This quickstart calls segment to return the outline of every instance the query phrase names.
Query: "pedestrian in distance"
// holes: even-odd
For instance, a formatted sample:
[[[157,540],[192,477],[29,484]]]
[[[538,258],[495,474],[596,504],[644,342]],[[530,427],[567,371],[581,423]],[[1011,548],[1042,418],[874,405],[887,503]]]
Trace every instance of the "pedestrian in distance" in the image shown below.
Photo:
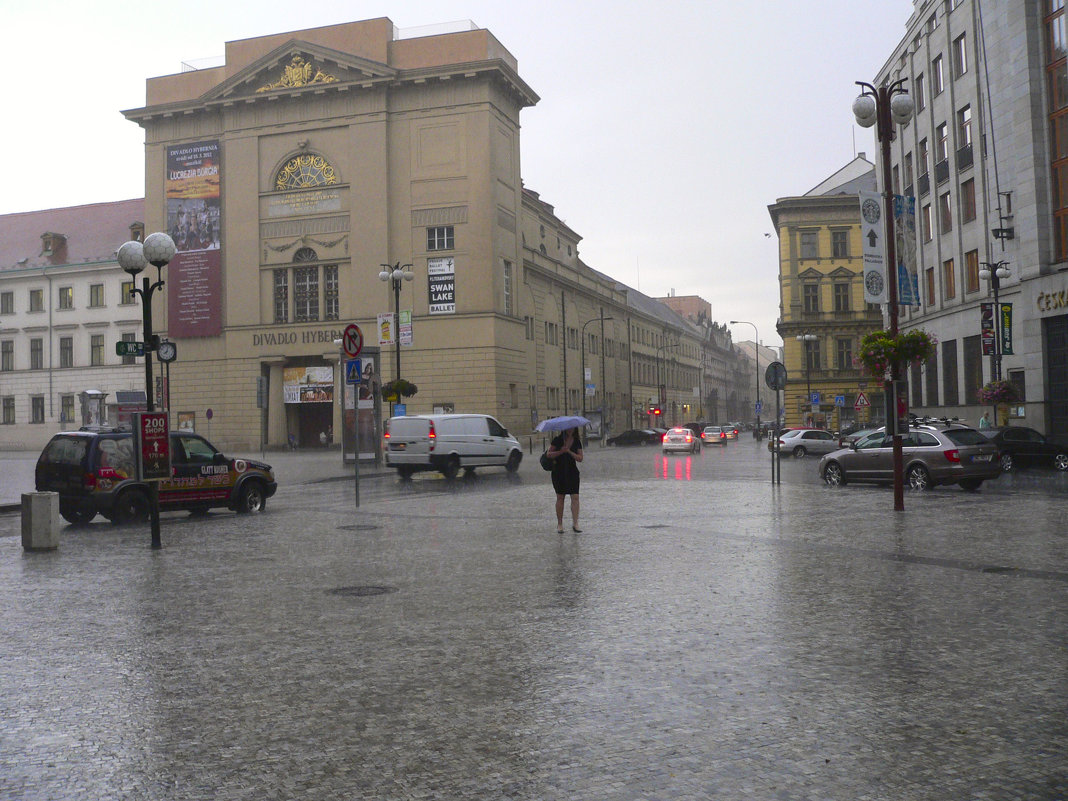
[[[577,464],[583,460],[583,452],[579,429],[573,428],[563,432],[552,441],[546,455],[554,461],[550,476],[557,496],[556,503],[556,514],[558,526],[558,533],[563,533],[563,520],[565,496],[570,496],[570,507],[572,519],[572,528],[575,533],[582,533],[578,525],[580,506],[579,494],[580,484],[580,475]]]
[[[979,421],[979,428],[981,429],[990,428],[991,424],[989,416],[989,412],[985,412],[982,416]]]

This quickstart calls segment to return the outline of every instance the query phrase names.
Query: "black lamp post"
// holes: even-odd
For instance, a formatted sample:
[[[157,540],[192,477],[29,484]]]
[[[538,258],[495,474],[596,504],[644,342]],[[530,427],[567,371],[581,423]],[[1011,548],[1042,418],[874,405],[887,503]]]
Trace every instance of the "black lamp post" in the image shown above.
[[[401,368],[399,318],[399,299],[402,282],[414,280],[411,270],[412,264],[403,264],[399,262],[395,265],[383,264],[379,265],[384,268],[379,274],[380,281],[391,281],[394,297],[394,309],[395,313],[393,334],[395,341],[396,371],[395,379],[399,380],[401,376]]]
[[[810,375],[811,359],[811,342],[818,340],[818,336],[810,333],[796,335],[796,339],[804,343],[805,374],[806,378],[806,403],[809,404],[810,412],[810,423],[814,423],[814,419],[811,412],[811,399],[812,395],[811,390]]]
[[[660,408],[662,414],[666,404],[667,396],[666,387],[661,378],[661,355],[664,349],[678,347],[680,343],[674,342],[661,345],[657,347],[657,388],[658,394],[657,403],[657,407]]]
[[[167,265],[177,252],[176,246],[170,236],[160,231],[147,236],[144,242],[132,241],[122,244],[117,253],[117,262],[134,280],[133,294],[140,295],[143,309],[143,327],[147,412],[155,412],[152,361],[152,353],[158,345],[158,337],[153,333],[152,310],[152,295],[166,284],[162,279],[162,268]],[[153,549],[161,548],[158,481],[151,481],[149,485],[151,532]],[[136,278],[144,269],[147,261],[158,269],[155,283],[145,274],[140,290],[136,286]]]
[[[855,83],[865,90],[853,103],[852,107],[857,123],[863,127],[876,126],[877,137],[881,145],[882,185],[885,202],[885,228],[886,272],[888,292],[888,315],[891,336],[896,339],[898,332],[898,273],[895,248],[892,171],[890,161],[890,146],[895,134],[894,124],[905,125],[913,118],[915,104],[905,88],[906,80],[902,79],[876,89],[870,84],[859,81]],[[897,425],[898,411],[896,407],[902,374],[902,365],[897,360],[890,365],[892,392],[888,394],[896,408],[887,409],[887,422],[895,421],[893,427],[893,469],[894,507],[896,511],[904,511],[902,433]]]
[[[582,411],[584,417],[586,413],[585,370],[585,327],[591,323],[596,322],[601,322],[602,339],[601,343],[602,355],[603,356],[604,341],[603,334],[603,322],[607,320],[612,320],[614,317],[603,317],[603,310],[600,317],[589,320],[584,323],[581,330],[581,361],[583,382]],[[604,423],[603,414],[604,383],[603,366],[603,358],[602,360],[602,374],[601,378],[602,386],[602,418],[601,425],[603,430]]]
[[[755,324],[749,321],[731,320],[730,325],[741,324],[746,324],[754,327],[755,345],[756,373],[756,385],[755,389],[756,395],[756,407],[758,408],[760,404],[760,381],[759,358],[759,336],[757,328]],[[756,434],[759,438],[761,425],[760,416],[760,412],[756,411],[755,417],[756,425]]]
[[[994,263],[983,262],[978,274],[980,278],[988,282],[994,298],[993,311],[995,320],[994,327],[994,348],[991,354],[991,370],[992,380],[1000,380],[1002,376],[1002,349],[1003,341],[1002,320],[999,296],[1001,279],[1006,278],[1011,274],[1006,261],[999,261]],[[994,424],[999,426],[996,407],[995,403],[994,416]]]

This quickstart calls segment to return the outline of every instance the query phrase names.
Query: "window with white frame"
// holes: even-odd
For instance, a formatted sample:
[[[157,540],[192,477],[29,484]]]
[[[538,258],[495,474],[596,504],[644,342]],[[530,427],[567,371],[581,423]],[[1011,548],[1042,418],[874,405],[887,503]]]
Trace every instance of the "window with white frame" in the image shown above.
[[[36,370],[43,369],[43,340],[40,338],[34,338],[30,340],[30,369]]]
[[[13,340],[5,340],[0,343],[0,371],[14,371],[14,344]]]
[[[954,77],[959,78],[967,72],[968,67],[966,34],[961,34],[953,43],[953,55]]]
[[[504,302],[504,310],[505,314],[510,315],[514,314],[513,303],[513,266],[511,261],[503,260],[503,280]]]
[[[73,423],[75,410],[75,396],[72,394],[65,394],[60,397],[61,402],[60,421],[66,423]]]
[[[31,398],[31,415],[30,422],[37,424],[45,422],[45,400],[43,395],[33,395]]]
[[[7,425],[15,425],[15,400],[14,396],[4,396],[2,399],[2,424]]]
[[[121,336],[121,341],[129,343],[136,342],[136,333],[123,333]],[[125,365],[136,364],[136,358],[133,354],[122,355],[122,364]]]
[[[454,249],[454,226],[447,226],[427,227],[427,251],[449,250]]]
[[[65,310],[73,309],[73,287],[60,287],[58,295],[58,309]]]
[[[6,291],[1,293],[0,294],[0,314],[14,314],[14,293],[11,291]]]
[[[104,306],[104,284],[92,284],[89,288],[89,306],[95,308]]]
[[[339,320],[339,297],[338,268],[335,264],[323,267],[324,287],[324,319],[330,321]]]
[[[273,291],[274,323],[287,323],[289,319],[289,270],[283,269],[273,269]]]
[[[43,295],[43,289],[31,289],[29,292],[29,312],[40,312],[44,310]]]

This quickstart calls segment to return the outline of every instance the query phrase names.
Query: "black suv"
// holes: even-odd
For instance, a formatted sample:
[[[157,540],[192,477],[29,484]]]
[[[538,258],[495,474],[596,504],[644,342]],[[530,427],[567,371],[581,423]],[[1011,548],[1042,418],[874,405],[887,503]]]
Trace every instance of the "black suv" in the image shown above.
[[[35,481],[37,491],[52,491],[60,493],[60,514],[71,524],[86,524],[99,513],[117,524],[145,521],[150,513],[148,486],[135,478],[133,433],[129,430],[102,428],[57,433],[46,445],[36,464]],[[185,510],[202,514],[215,507],[228,508],[240,513],[257,512],[265,509],[267,499],[275,493],[277,484],[270,465],[253,460],[228,458],[201,436],[183,432],[170,432],[172,475],[170,480],[159,482],[160,511]]]

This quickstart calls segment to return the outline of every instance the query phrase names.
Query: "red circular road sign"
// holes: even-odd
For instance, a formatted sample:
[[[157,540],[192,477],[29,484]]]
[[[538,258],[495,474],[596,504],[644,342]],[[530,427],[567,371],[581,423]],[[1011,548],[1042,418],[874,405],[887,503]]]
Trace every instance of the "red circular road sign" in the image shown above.
[[[354,358],[359,355],[362,350],[363,344],[363,337],[362,332],[358,325],[352,323],[345,328],[342,342],[345,353],[349,356]]]

